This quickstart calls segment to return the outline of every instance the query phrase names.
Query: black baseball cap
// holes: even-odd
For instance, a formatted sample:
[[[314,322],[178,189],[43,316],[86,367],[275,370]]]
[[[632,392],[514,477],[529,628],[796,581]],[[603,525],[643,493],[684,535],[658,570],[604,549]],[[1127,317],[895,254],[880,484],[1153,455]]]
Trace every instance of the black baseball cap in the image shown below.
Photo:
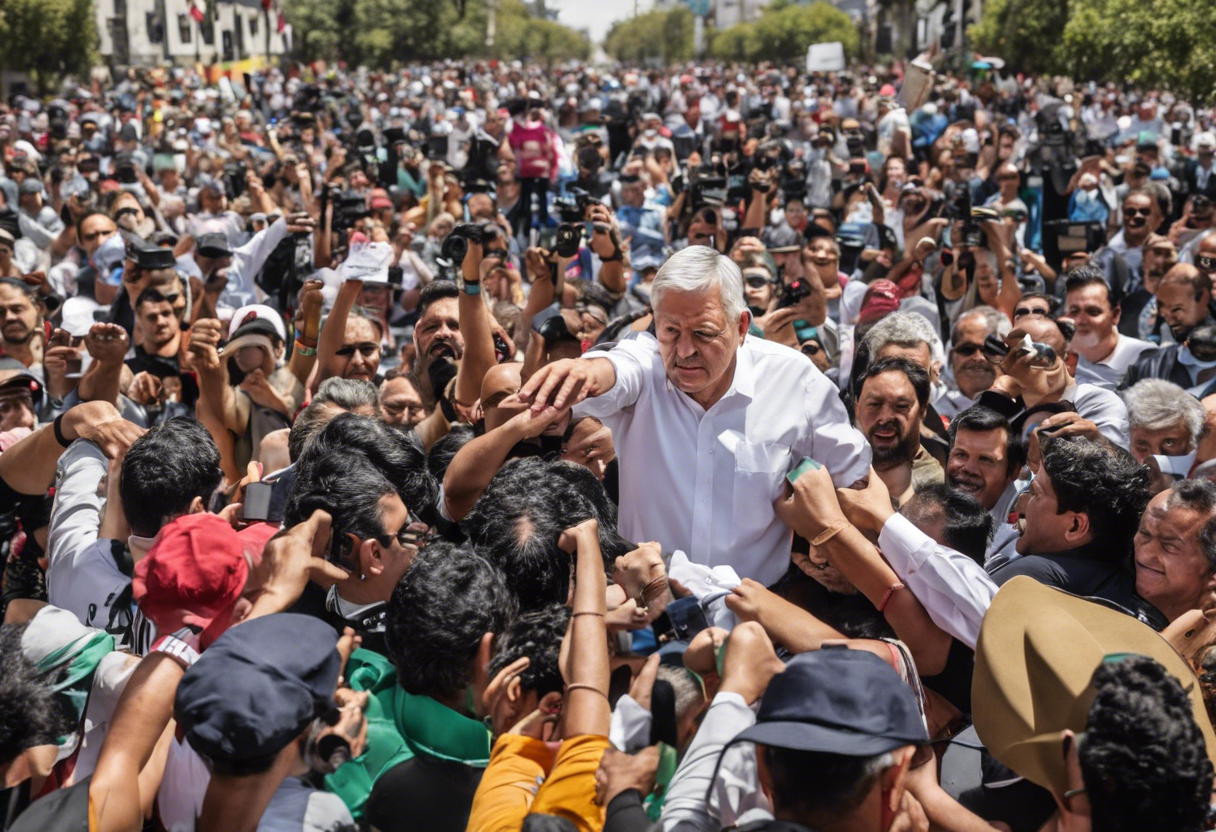
[[[176,692],[174,715],[192,748],[211,761],[235,764],[261,760],[273,756],[298,737],[315,718],[335,716],[334,694],[341,667],[335,629],[312,615],[278,613],[246,621],[225,631],[183,676]]]
[[[226,235],[219,232],[201,233],[197,239],[197,252],[205,257],[216,259],[233,256]]]
[[[22,368],[20,372],[0,382],[0,399],[20,396],[28,393],[33,401],[35,408],[41,407],[43,384],[38,378]]]
[[[127,259],[133,261],[140,269],[157,270],[175,268],[176,260],[172,249],[154,245],[133,236],[128,238],[127,253]]]
[[[746,741],[785,749],[864,757],[881,754],[904,746],[925,744],[930,741],[913,691],[890,665],[868,651],[831,648],[794,656],[783,671],[772,679],[761,701],[756,724],[739,734],[731,743]]]

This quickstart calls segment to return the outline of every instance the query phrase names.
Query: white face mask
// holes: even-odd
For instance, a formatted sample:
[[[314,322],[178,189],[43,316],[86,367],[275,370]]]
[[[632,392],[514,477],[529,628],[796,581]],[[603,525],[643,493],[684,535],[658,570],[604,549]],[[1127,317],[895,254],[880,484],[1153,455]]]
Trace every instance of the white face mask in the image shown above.
[[[125,255],[125,242],[123,236],[118,233],[114,233],[101,244],[93,255],[93,263],[98,272],[105,273],[120,265]]]
[[[1082,349],[1089,349],[1097,346],[1100,337],[1094,333],[1078,334],[1073,338],[1072,343],[1074,347],[1078,347]]]

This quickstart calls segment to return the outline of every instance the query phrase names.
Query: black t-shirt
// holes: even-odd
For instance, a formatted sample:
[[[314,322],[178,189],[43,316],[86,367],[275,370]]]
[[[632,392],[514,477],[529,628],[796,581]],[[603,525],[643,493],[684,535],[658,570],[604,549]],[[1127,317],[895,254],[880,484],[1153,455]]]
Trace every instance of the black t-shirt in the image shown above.
[[[367,819],[370,825],[381,832],[464,832],[469,820],[472,803],[484,770],[455,761],[441,760],[420,754],[391,768],[376,781],[367,802]]]
[[[1136,594],[1134,577],[1126,570],[1110,563],[1091,544],[1072,551],[1048,555],[1030,555],[1019,558],[995,571],[991,577],[999,587],[1017,575],[1026,575],[1046,585],[1058,588],[1075,595],[1103,600],[1118,607],[1159,631],[1168,623],[1164,616],[1154,607]]]

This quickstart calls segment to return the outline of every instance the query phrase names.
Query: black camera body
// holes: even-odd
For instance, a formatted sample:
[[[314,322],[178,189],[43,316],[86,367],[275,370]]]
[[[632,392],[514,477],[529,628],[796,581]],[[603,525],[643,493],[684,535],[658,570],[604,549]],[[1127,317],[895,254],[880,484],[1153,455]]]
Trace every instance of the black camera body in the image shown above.
[[[803,278],[798,278],[785,287],[777,306],[778,309],[790,307],[795,305],[811,294],[811,289],[809,283]]]
[[[440,258],[453,267],[461,265],[465,258],[470,243],[483,243],[485,235],[481,226],[475,223],[459,223],[444,240],[441,246]]]
[[[357,192],[347,191],[336,196],[333,202],[334,206],[332,224],[333,231],[345,231],[351,229],[359,219],[369,216],[365,197]]]
[[[564,222],[557,227],[554,246],[554,252],[564,258],[571,258],[576,257],[581,246],[583,235],[583,227],[579,224]]]

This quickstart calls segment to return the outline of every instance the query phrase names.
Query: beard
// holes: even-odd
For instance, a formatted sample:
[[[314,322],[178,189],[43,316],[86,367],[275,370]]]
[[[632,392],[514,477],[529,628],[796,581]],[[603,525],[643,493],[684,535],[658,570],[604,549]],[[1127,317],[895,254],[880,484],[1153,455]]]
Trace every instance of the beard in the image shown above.
[[[877,423],[865,434],[871,445],[873,466],[878,470],[888,470],[902,464],[911,462],[916,453],[915,446],[918,437],[913,434],[914,427],[909,429],[906,434],[900,432],[900,427],[898,423]],[[874,433],[884,429],[896,431],[896,442],[892,444],[875,444]]]

